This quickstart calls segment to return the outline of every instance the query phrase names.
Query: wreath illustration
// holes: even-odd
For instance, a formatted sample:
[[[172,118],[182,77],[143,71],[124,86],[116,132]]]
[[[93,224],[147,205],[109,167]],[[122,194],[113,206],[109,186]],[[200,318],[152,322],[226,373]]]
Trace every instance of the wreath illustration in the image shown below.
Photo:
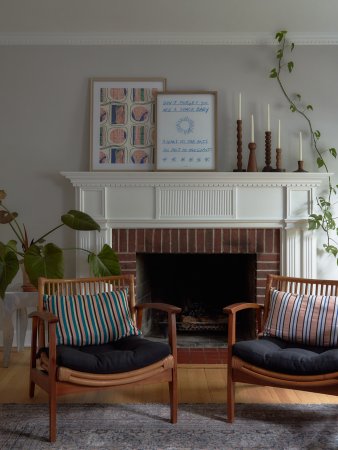
[[[176,128],[179,133],[188,134],[193,132],[194,128],[194,122],[190,117],[186,116],[179,119],[176,124]]]

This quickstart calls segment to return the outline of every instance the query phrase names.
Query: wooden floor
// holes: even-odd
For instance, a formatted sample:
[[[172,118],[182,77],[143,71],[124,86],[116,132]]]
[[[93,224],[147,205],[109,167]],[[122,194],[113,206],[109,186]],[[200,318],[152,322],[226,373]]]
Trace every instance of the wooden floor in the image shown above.
[[[197,365],[180,364],[178,372],[179,386],[179,402],[184,403],[226,403],[226,366],[221,364]],[[9,368],[0,367],[0,403],[43,403],[47,401],[47,395],[37,387],[34,399],[30,399],[28,395],[29,349],[19,352],[12,350],[11,361]],[[166,403],[168,399],[168,390],[165,383],[135,387],[119,388],[98,392],[92,392],[84,394],[61,397],[58,401],[62,402],[87,403],[95,402],[106,403],[140,403],[151,402]],[[243,384],[237,384],[236,397],[236,402],[241,403],[338,403],[338,397],[282,389],[266,388]],[[0,350],[0,360],[2,363],[2,354]]]

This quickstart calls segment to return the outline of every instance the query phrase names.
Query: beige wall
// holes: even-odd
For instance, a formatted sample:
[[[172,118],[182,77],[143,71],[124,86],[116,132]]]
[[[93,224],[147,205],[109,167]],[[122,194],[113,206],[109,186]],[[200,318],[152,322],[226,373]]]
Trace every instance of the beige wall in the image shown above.
[[[282,130],[283,166],[290,171],[295,170],[298,157],[298,132],[303,131],[303,154],[307,171],[316,171],[315,155],[310,147],[306,122],[290,112],[275,80],[268,78],[269,71],[275,64],[274,56],[275,46],[160,46],[0,46],[1,69],[0,74],[0,189],[5,189],[8,194],[7,206],[20,213],[19,218],[25,222],[30,233],[35,237],[57,224],[61,214],[74,206],[74,192],[69,182],[60,175],[60,171],[84,171],[89,169],[89,107],[88,78],[101,76],[122,77],[166,77],[168,89],[183,90],[196,89],[217,90],[219,103],[218,118],[218,170],[231,172],[236,164],[236,122],[238,92],[242,91],[242,103],[244,155],[250,134],[250,113],[255,114],[258,167],[264,167],[264,136],[267,104],[270,103],[272,132],[277,129],[277,121],[281,118]],[[322,132],[322,146],[338,147],[338,94],[336,81],[338,69],[338,48],[334,46],[297,46],[294,52],[295,72],[285,76],[291,92],[301,92],[306,102],[314,105],[313,120],[314,127]],[[52,240],[62,246],[74,245],[74,233],[60,230]],[[318,275],[338,276],[334,261],[325,258]],[[7,227],[0,226],[0,240],[12,238]],[[337,172],[337,162],[331,159],[330,170]],[[67,272],[72,273],[72,259],[68,259]],[[271,141],[276,147],[276,132]]]

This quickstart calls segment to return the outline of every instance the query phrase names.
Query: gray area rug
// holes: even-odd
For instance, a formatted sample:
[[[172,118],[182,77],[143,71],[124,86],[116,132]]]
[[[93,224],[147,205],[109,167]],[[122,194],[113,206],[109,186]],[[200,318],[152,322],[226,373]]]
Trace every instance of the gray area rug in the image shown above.
[[[338,405],[282,405],[240,404],[236,406],[236,421],[232,424],[226,423],[225,404],[180,404],[178,424],[172,425],[169,421],[169,406],[161,404],[101,404],[58,404],[58,431],[57,442],[53,444],[48,442],[48,414],[47,405],[0,404],[0,449],[64,449],[79,450],[90,449],[163,450],[260,449],[288,450],[309,449],[338,449]]]

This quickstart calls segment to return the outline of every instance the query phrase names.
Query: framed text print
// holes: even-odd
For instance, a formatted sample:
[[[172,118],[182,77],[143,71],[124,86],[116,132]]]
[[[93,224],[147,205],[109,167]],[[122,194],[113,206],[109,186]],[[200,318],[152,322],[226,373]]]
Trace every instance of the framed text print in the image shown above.
[[[216,170],[216,137],[217,93],[208,91],[191,91],[189,92],[166,92],[157,94],[156,107],[156,147],[155,162],[157,170],[168,170],[177,171],[182,170],[207,171]]]
[[[124,79],[94,78],[90,80],[91,106],[90,110],[91,124],[90,146],[91,150],[90,161],[90,169],[96,171],[129,170],[154,170],[155,119],[155,100],[157,92],[165,90],[166,80],[154,78],[140,79],[128,78]]]

